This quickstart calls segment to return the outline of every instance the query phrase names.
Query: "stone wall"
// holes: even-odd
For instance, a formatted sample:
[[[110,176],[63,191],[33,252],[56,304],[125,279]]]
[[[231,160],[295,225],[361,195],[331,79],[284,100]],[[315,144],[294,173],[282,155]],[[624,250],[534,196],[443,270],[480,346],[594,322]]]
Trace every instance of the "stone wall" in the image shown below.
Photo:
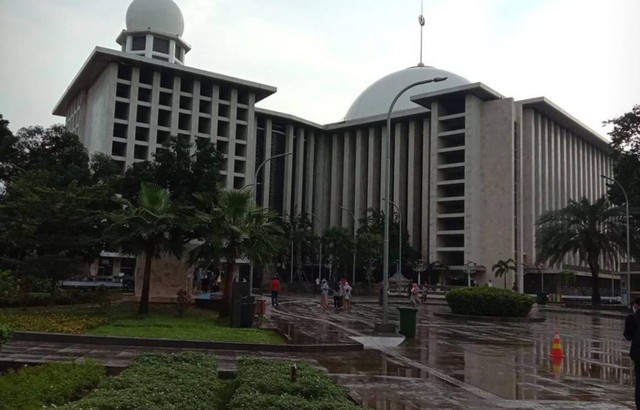
[[[194,267],[189,268],[183,261],[173,256],[164,255],[159,258],[154,258],[151,267],[150,294],[150,300],[153,302],[175,301],[177,292],[181,289],[191,290]],[[144,255],[137,258],[135,280],[135,296],[139,299],[142,289],[142,283],[145,261]]]

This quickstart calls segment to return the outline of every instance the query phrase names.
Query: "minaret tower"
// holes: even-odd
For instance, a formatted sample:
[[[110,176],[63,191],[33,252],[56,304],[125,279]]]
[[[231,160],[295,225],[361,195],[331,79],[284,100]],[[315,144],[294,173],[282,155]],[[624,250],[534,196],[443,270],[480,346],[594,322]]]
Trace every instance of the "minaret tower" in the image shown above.
[[[421,1],[421,12],[418,19],[420,26],[420,60],[418,66],[419,67],[424,67],[423,58],[423,31],[425,23],[425,19],[423,15],[423,1]]]
[[[184,30],[184,20],[180,8],[171,0],[134,0],[130,5],[126,14],[126,29],[122,31],[116,40],[122,47],[122,51],[172,63],[184,64],[184,56],[191,48],[181,37]]]

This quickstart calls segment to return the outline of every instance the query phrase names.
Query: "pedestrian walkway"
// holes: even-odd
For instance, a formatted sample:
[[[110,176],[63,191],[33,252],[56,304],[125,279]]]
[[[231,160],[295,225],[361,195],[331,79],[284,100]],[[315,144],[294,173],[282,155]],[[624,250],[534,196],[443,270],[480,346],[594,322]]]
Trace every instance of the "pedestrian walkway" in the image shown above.
[[[272,321],[296,343],[307,344],[325,343],[327,347],[324,351],[302,353],[288,352],[253,352],[226,350],[203,350],[218,356],[220,374],[225,378],[234,373],[236,357],[250,354],[279,359],[310,361],[326,369],[335,380],[350,391],[351,396],[368,408],[377,409],[568,409],[634,409],[632,366],[627,354],[628,344],[621,338],[623,320],[544,308],[535,314],[547,317],[544,323],[492,323],[452,320],[434,316],[434,312],[446,312],[449,308],[437,302],[419,307],[416,339],[405,340],[397,335],[391,338],[373,333],[373,326],[382,316],[381,308],[371,299],[355,299],[353,311],[321,310],[317,298],[295,297],[283,301],[278,308],[267,310]],[[135,356],[147,351],[176,352],[195,349],[99,345],[95,344],[10,341],[0,349],[0,365],[82,360],[92,358],[105,364],[113,374],[127,366]],[[549,357],[555,329],[560,331],[566,359],[559,365],[554,364]],[[366,350],[339,349],[355,340],[364,344]],[[389,312],[389,321],[398,322],[398,311],[392,306]]]
[[[416,409],[432,408],[585,409],[634,409],[632,366],[627,354],[628,344],[621,337],[623,321],[573,312],[542,310],[536,314],[547,317],[544,323],[483,323],[471,321],[454,321],[434,316],[433,311],[447,312],[448,307],[440,305],[420,305],[416,338],[395,346],[391,343],[369,343],[365,354],[368,359],[353,361],[316,358],[340,383],[353,391],[367,407],[379,409],[395,408]],[[301,298],[284,304],[271,314],[286,320],[293,326],[299,325],[320,337],[326,337],[324,331],[360,338],[376,338],[372,326],[381,319],[381,308],[375,304],[354,302],[354,310],[347,312],[320,309],[316,300]],[[560,329],[566,357],[560,365],[554,365],[549,358],[554,332]],[[389,315],[391,321],[398,321],[397,309],[391,307]]]

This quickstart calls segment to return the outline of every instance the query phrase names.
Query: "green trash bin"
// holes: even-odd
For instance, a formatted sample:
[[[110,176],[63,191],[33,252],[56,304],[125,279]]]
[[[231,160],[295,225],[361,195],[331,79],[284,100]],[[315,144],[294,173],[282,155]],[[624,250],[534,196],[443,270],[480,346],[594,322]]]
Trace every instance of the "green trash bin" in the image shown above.
[[[416,331],[416,323],[417,309],[409,307],[399,307],[400,322],[400,326],[399,333],[411,338],[415,337]]]
[[[545,305],[547,302],[547,293],[545,292],[538,292],[537,295],[536,299],[536,303],[539,305]]]

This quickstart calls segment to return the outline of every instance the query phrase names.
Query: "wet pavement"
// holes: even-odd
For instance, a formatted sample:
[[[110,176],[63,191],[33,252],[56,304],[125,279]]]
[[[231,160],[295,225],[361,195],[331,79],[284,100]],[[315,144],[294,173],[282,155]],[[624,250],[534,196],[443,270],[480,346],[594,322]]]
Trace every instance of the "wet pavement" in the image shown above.
[[[628,356],[628,344],[622,336],[624,314],[611,314],[601,317],[578,310],[542,309],[534,314],[547,318],[543,323],[487,323],[436,317],[432,312],[448,312],[448,308],[440,303],[419,306],[416,338],[397,344],[398,340],[381,343],[373,332],[373,325],[381,319],[381,308],[374,303],[359,303],[356,298],[352,312],[337,312],[320,309],[316,300],[300,298],[281,305],[272,315],[305,334],[305,338],[313,339],[314,335],[328,342],[336,334],[342,339],[351,336],[365,343],[366,350],[361,353],[345,355],[326,354],[314,357],[341,384],[349,388],[366,407],[377,409],[476,408],[481,409],[634,409],[632,364]],[[556,329],[560,331],[565,357],[560,363],[553,363],[550,357],[552,340]],[[390,308],[390,321],[398,321],[397,309]]]
[[[285,301],[275,310],[268,308],[271,324],[279,327],[294,343],[305,344],[325,343],[330,344],[351,343],[355,340],[364,344],[366,350],[341,352],[328,350],[320,353],[278,353],[211,350],[219,360],[221,374],[231,375],[235,370],[235,358],[249,354],[281,359],[310,361],[327,370],[334,380],[349,389],[351,396],[366,407],[383,410],[452,409],[634,409],[632,364],[628,356],[628,344],[622,337],[624,314],[609,312],[601,317],[590,312],[572,309],[542,309],[533,314],[547,318],[543,323],[491,323],[436,317],[433,312],[449,312],[442,300],[432,300],[418,309],[416,338],[406,340],[400,335],[386,337],[373,333],[374,324],[382,317],[381,309],[373,299],[355,299],[353,310],[348,312],[321,309],[316,299],[301,297]],[[169,349],[16,341],[10,341],[0,349],[0,362],[25,364],[46,361],[83,360],[88,357],[101,361],[116,372],[127,366],[133,358],[144,351],[179,351],[195,349]],[[550,353],[555,330],[560,331],[565,357],[561,362],[551,362]],[[398,322],[398,312],[392,303],[389,313],[390,322]]]

